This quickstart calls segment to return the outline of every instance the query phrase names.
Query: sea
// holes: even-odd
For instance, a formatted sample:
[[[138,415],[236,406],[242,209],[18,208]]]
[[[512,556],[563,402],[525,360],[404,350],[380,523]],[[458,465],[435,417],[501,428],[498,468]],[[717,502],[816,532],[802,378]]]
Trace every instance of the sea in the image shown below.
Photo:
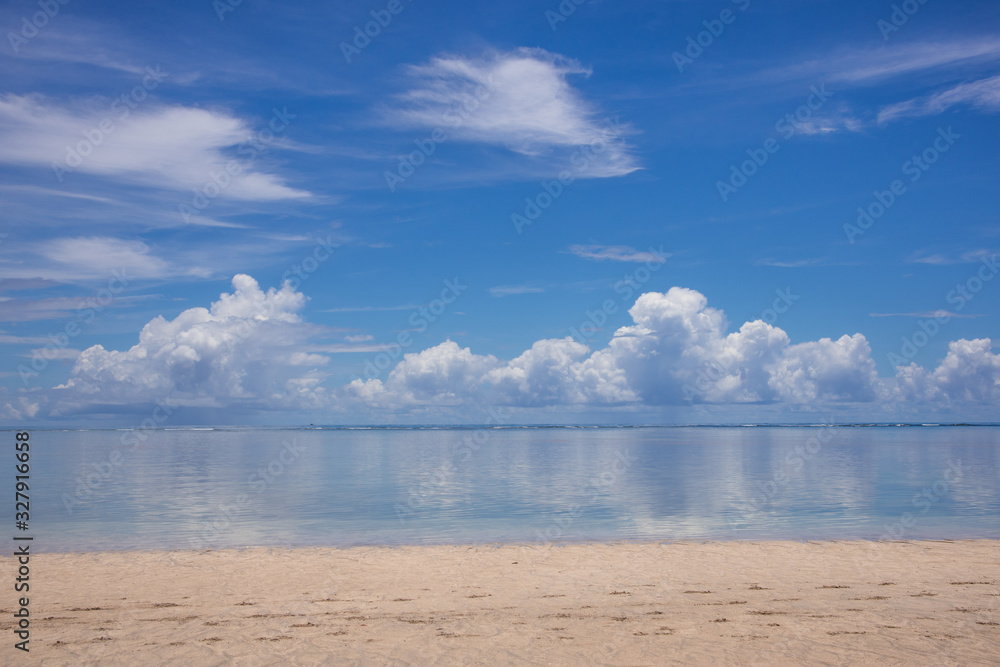
[[[28,532],[35,552],[83,552],[121,550],[219,549],[258,546],[326,546],[460,544],[518,544],[538,546],[591,541],[925,539],[1000,538],[1000,425],[874,425],[835,426],[817,425],[672,426],[576,426],[209,428],[31,431]]]

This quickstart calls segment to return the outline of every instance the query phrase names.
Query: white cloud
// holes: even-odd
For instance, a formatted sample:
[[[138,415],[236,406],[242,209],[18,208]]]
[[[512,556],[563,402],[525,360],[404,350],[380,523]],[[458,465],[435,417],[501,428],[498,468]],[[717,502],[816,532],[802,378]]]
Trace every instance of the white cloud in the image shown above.
[[[1000,355],[991,353],[992,342],[989,338],[988,339],[962,340],[951,342],[947,356],[933,373],[932,378],[934,383],[943,394],[953,401],[967,400],[983,402],[995,402],[1000,399]]]
[[[346,396],[385,409],[432,405],[458,405],[476,402],[524,407],[571,406],[608,406],[767,403],[812,407],[834,403],[860,403],[885,406],[897,401],[988,401],[1000,396],[1000,356],[990,353],[990,340],[952,342],[948,356],[933,373],[916,366],[900,369],[895,379],[879,379],[868,341],[861,333],[792,345],[785,331],[759,320],[743,324],[738,331],[726,334],[724,316],[697,291],[674,287],[666,293],[643,293],[629,312],[635,324],[618,329],[606,348],[592,352],[589,347],[571,338],[539,340],[517,358],[505,363],[491,356],[478,356],[450,341],[406,358],[392,371],[384,385],[380,380],[356,381],[347,387]]]
[[[983,39],[936,42],[921,41],[895,44],[864,49],[852,48],[825,54],[822,58],[804,59],[791,65],[767,70],[745,79],[745,83],[752,84],[760,80],[771,82],[787,82],[797,80],[817,80],[836,81],[860,85],[875,84],[889,78],[902,76],[922,71],[981,62],[991,62],[1000,58],[1000,41],[993,37]]]
[[[43,336],[18,336],[8,335],[0,331],[0,343],[12,345],[35,344],[44,344],[50,342],[50,340]]]
[[[68,382],[55,390],[55,399],[70,405],[93,401],[112,404],[165,400],[181,404],[215,406],[250,404],[265,409],[283,406],[315,406],[324,393],[318,386],[323,376],[306,368],[325,364],[328,358],[309,352],[306,342],[318,329],[302,322],[298,314],[306,298],[288,285],[264,292],[250,276],[239,274],[232,279],[233,293],[223,293],[209,308],[190,308],[170,321],[158,315],[141,330],[138,343],[127,351],[107,350],[98,344],[81,352]]]
[[[353,385],[352,394],[383,406],[463,401],[469,397],[523,407],[562,405],[680,405],[690,402],[727,403],[781,402],[799,404],[821,401],[875,401],[883,390],[866,339],[859,334],[790,346],[787,333],[762,321],[746,322],[738,331],[726,335],[723,312],[707,306],[707,299],[697,291],[676,287],[665,293],[652,292],[641,295],[629,312],[635,324],[618,329],[607,348],[592,353],[589,347],[571,338],[540,340],[518,357],[504,364],[491,356],[480,357],[450,341],[419,354],[409,355],[391,372],[384,386],[377,379]]]
[[[99,303],[96,296],[92,295],[87,297],[54,297],[38,299],[9,298],[0,301],[0,322],[16,322],[61,319],[76,321],[81,320],[81,312],[99,305],[103,308],[114,308],[127,307],[157,297],[152,295],[124,296],[118,295],[108,302],[104,300]]]
[[[912,99],[887,106],[880,110],[878,116],[878,124],[885,124],[902,118],[938,115],[957,105],[967,105],[980,110],[990,112],[1000,111],[1000,75],[968,83],[964,83],[926,97]]]
[[[224,152],[249,140],[254,130],[248,122],[222,111],[176,106],[164,106],[148,102],[131,111],[123,105],[112,108],[110,99],[99,105],[93,101],[72,106],[60,106],[40,96],[10,95],[0,96],[0,163],[48,167],[60,162],[66,171],[75,171],[127,180],[142,185],[180,190],[201,189],[211,182],[211,173],[226,175],[227,164],[237,164],[241,169],[218,196],[231,199],[261,201],[303,198],[310,196],[308,192],[291,188],[278,176],[257,171],[249,159],[227,157]],[[67,157],[71,150],[81,153],[80,161]],[[101,131],[102,122],[112,123],[112,131]]]
[[[27,395],[11,396],[7,388],[0,386],[0,421],[6,421],[18,423],[20,428],[24,428],[24,421],[38,415],[45,402],[43,397]]]
[[[819,401],[875,401],[882,389],[868,342],[862,334],[845,335],[836,341],[826,338],[789,347],[784,352],[781,359],[770,371],[769,385],[776,390],[779,398],[787,402],[808,403]]]
[[[957,402],[975,402],[995,404],[1000,398],[1000,355],[992,354],[992,341],[988,339],[967,340],[963,339],[949,343],[948,355],[932,373],[913,363],[908,366],[897,368],[897,396],[903,400],[915,402],[945,404]]]
[[[769,258],[758,260],[754,264],[761,266],[769,266],[781,268],[802,268],[826,265],[826,260],[819,258],[813,258],[797,260],[776,260]]]
[[[421,307],[419,304],[406,304],[408,305],[384,306],[369,306],[347,307],[342,307],[330,309],[326,309],[320,312],[336,313],[355,312],[379,312],[394,311],[415,310]]]
[[[190,263],[183,266],[157,257],[148,245],[138,240],[128,240],[110,237],[61,237],[16,246],[16,258],[0,262],[0,278],[13,278],[26,276],[63,282],[101,280],[106,281],[115,276],[123,276],[126,284],[129,280],[172,277],[209,277],[213,271]]]
[[[32,358],[45,359],[49,361],[58,360],[74,360],[81,354],[80,350],[69,348],[57,348],[53,349],[51,348],[38,348],[31,350],[30,354],[22,355],[28,358]]]
[[[143,242],[104,237],[54,238],[38,244],[34,251],[57,268],[44,277],[68,280],[92,279],[107,277],[112,269],[123,270],[125,274],[141,278],[160,278],[175,275],[191,275],[203,277],[210,275],[210,270],[193,267],[182,269],[171,266],[167,261],[152,254],[149,247]]]
[[[931,311],[923,311],[900,313],[870,313],[869,316],[874,317],[902,317],[925,318],[957,318],[968,319],[982,317],[980,314],[959,314],[947,310],[940,309]]]
[[[631,262],[642,262],[663,263],[671,254],[663,251],[661,246],[660,250],[639,251],[632,247],[619,245],[614,246],[600,245],[577,245],[569,246],[567,252],[586,259]]]
[[[440,344],[417,353],[405,354],[403,359],[390,373],[385,383],[377,379],[365,381],[355,380],[345,388],[349,395],[385,407],[420,404],[457,405],[466,402],[475,393],[484,376],[500,363],[491,355],[486,356],[474,355],[469,348],[461,348],[451,340]]]
[[[955,256],[948,255],[941,253],[928,254],[924,253],[917,253],[913,255],[907,260],[908,262],[942,266],[944,265],[987,262],[996,264],[998,253],[983,248],[967,251]]]
[[[604,145],[580,176],[603,177],[624,175],[639,168],[620,136],[628,130],[612,122],[609,127],[594,107],[585,101],[569,82],[569,76],[591,74],[579,62],[541,49],[521,48],[510,52],[495,53],[479,59],[448,56],[434,58],[428,64],[409,68],[416,86],[400,96],[400,104],[389,112],[389,122],[416,127],[439,128],[449,137],[462,141],[502,146],[521,155],[563,163],[559,169],[570,169],[569,158],[574,149],[600,142]]]
[[[825,135],[840,132],[861,132],[864,127],[864,122],[851,114],[849,110],[843,108],[842,110],[821,115],[815,115],[803,121],[796,119],[794,123],[790,123],[787,127],[792,130],[793,134],[806,136]]]
[[[679,287],[642,294],[628,311],[633,323],[617,329],[606,347],[595,350],[573,338],[539,340],[510,362],[479,354],[450,340],[419,352],[406,354],[384,379],[356,380],[333,391],[322,387],[326,375],[317,369],[329,364],[329,352],[382,349],[360,340],[341,350],[308,342],[322,331],[299,318],[306,297],[287,285],[264,292],[250,276],[236,275],[232,293],[224,293],[208,308],[189,308],[170,321],[157,316],[142,329],[137,344],[123,352],[96,345],[80,353],[68,382],[42,395],[7,399],[0,415],[25,415],[48,404],[48,416],[86,413],[89,407],[126,409],[133,404],[165,400],[167,404],[228,409],[313,411],[322,414],[369,408],[381,413],[464,408],[475,405],[506,405],[520,408],[617,409],[696,404],[797,406],[808,410],[831,404],[947,408],[955,404],[988,404],[1000,400],[1000,355],[993,353],[990,339],[953,341],[946,357],[932,372],[914,364],[898,368],[895,378],[878,378],[868,341],[861,333],[792,344],[786,331],[760,320],[745,323],[730,333],[724,315],[698,291]]]
[[[497,286],[489,288],[489,293],[494,297],[501,297],[515,295],[534,293],[542,293],[545,291],[543,287],[527,286],[524,285],[520,286]]]
[[[637,396],[628,387],[624,372],[611,363],[607,354],[589,356],[590,348],[568,337],[563,339],[549,339],[535,342],[530,349],[504,366],[492,369],[484,379],[497,390],[500,399],[508,404],[533,407],[566,404],[582,404],[593,403],[612,404],[634,402]]]

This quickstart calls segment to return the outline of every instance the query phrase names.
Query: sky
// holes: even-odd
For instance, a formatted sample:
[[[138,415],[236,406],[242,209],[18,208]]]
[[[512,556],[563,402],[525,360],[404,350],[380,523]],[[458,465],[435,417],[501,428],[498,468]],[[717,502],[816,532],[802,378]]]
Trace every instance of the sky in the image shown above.
[[[18,0],[0,7],[0,424],[16,428],[44,426],[529,423],[690,424],[695,423],[996,422],[1000,391],[997,176],[1000,172],[1000,6],[996,2],[764,0],[468,3],[401,0],[281,4],[261,0],[148,3]]]

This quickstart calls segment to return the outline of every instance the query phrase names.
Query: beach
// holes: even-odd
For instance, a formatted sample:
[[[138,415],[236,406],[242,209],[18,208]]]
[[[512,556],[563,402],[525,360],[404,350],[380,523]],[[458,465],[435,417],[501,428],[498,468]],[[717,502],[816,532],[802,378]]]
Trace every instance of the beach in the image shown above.
[[[1000,542],[993,540],[950,541],[738,541],[322,548],[258,548],[192,551],[150,551],[34,554],[31,558],[29,654],[14,649],[15,592],[9,591],[2,601],[6,664],[172,664],[525,665],[794,664],[996,664],[1000,650]],[[10,555],[2,557],[4,579],[13,582],[17,565]]]

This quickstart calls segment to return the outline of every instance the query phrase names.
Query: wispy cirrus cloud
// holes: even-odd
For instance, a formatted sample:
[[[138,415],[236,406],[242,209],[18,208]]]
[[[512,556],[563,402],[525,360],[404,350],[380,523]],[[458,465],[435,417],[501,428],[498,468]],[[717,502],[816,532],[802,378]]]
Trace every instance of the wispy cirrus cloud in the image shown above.
[[[902,118],[938,115],[958,105],[965,105],[987,112],[1000,112],[1000,75],[987,78],[961,84],[928,96],[916,98],[887,106],[880,110],[878,116],[878,123],[882,125]]]
[[[841,132],[861,132],[865,126],[865,121],[853,115],[846,108],[823,115],[818,114],[804,121],[797,121],[789,126],[794,135],[807,136],[826,135]]]
[[[975,249],[954,254],[936,253],[928,254],[924,252],[915,253],[908,258],[906,262],[933,265],[947,265],[977,263],[983,261],[990,261],[996,262],[997,252],[986,249]]]
[[[825,260],[818,258],[812,258],[796,260],[777,260],[768,258],[759,260],[753,263],[759,266],[768,266],[782,268],[800,268],[824,265]]]
[[[95,297],[82,297],[16,298],[6,297],[0,300],[0,322],[25,322],[75,318],[79,318],[79,312],[94,306]],[[157,295],[140,295],[136,296],[118,296],[102,308],[118,308],[134,306],[141,302],[159,298]],[[0,342],[10,344],[33,344],[51,342],[47,339],[32,341],[33,337],[0,336]]]
[[[991,37],[987,38],[952,41],[924,42],[866,48],[854,48],[835,51],[819,57],[802,59],[793,64],[764,70],[748,78],[753,81],[784,82],[799,80],[810,81],[820,80],[858,85],[870,85],[892,78],[938,68],[978,65],[1000,60],[1000,40]]]
[[[51,342],[49,339],[43,336],[17,336],[0,333],[0,343],[11,345],[42,344]],[[9,300],[6,298],[0,299],[0,303]]]
[[[577,245],[570,246],[566,252],[582,258],[600,261],[645,262],[663,263],[672,254],[663,252],[662,248],[657,251],[640,251],[629,246],[619,245]]]
[[[870,317],[899,317],[922,318],[947,318],[972,319],[982,317],[982,315],[976,314],[958,314],[947,310],[939,309],[938,310],[897,313],[878,313],[874,312],[869,314]]]
[[[542,293],[546,290],[542,287],[523,285],[518,286],[497,286],[489,288],[489,293],[494,297],[501,297],[515,295],[535,293]]]
[[[412,310],[420,308],[420,304],[404,304],[406,305],[382,306],[357,306],[341,307],[321,310],[320,312],[335,313],[362,312],[376,312],[397,311]]]
[[[240,165],[239,173],[229,173],[230,183],[220,192],[219,197],[250,201],[266,201],[309,198],[311,193],[289,187],[281,177],[257,170],[249,160],[229,158],[224,152],[246,142],[252,137],[253,128],[247,121],[222,111],[180,106],[165,106],[149,102],[133,111],[124,106],[112,107],[113,100],[62,105],[39,95],[7,95],[0,97],[0,163],[49,168],[61,164],[65,172],[79,172],[122,180],[149,187],[183,190],[203,187],[213,173],[227,174],[226,166],[234,162]],[[69,157],[74,150],[81,157],[77,160]]]
[[[386,120],[394,125],[429,128],[440,128],[459,141],[500,146],[528,158],[565,163],[572,150],[602,140],[607,146],[588,168],[586,177],[608,177],[625,175],[639,168],[627,145],[623,141],[608,142],[604,123],[597,108],[586,100],[569,82],[570,75],[590,75],[590,70],[575,60],[537,48],[521,48],[508,52],[494,52],[484,57],[440,56],[425,64],[408,68],[414,87],[399,96],[396,104],[386,111]]]
[[[212,270],[206,267],[169,261],[159,256],[145,242],[109,237],[64,237],[19,245],[16,259],[6,259],[0,262],[0,278],[18,278],[27,277],[64,282],[74,282],[109,279],[116,270],[134,278],[151,279],[186,276],[206,278],[212,274]]]

